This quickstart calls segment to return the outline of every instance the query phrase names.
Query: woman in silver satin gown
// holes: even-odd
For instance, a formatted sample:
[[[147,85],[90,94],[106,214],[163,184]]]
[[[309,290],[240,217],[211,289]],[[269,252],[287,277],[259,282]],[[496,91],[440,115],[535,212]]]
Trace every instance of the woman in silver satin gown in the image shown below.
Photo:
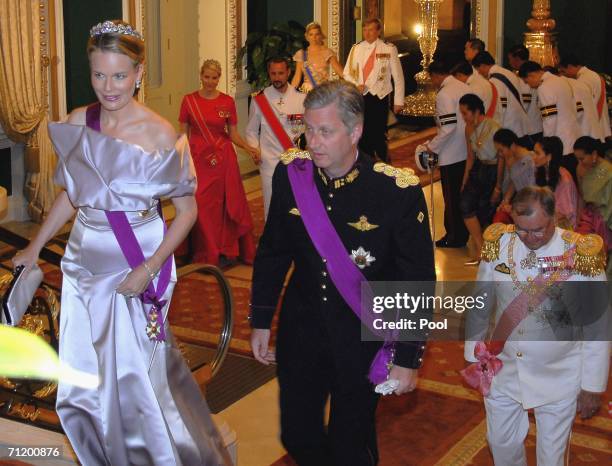
[[[41,248],[77,212],[62,264],[63,277],[60,328],[60,360],[73,368],[100,376],[100,386],[95,389],[84,389],[59,382],[57,411],[64,429],[81,463],[87,466],[104,465],[230,465],[231,461],[199,389],[164,323],[166,340],[157,342],[147,336],[149,304],[144,304],[140,297],[150,282],[160,283],[158,271],[187,234],[196,218],[196,205],[193,197],[196,181],[186,136],[177,139],[172,125],[132,98],[142,78],[144,43],[140,35],[125,23],[115,20],[92,28],[88,45],[92,85],[100,103],[74,110],[65,123],[50,123],[49,132],[59,158],[55,181],[62,189],[35,239],[13,259],[14,264],[29,266],[37,260]],[[147,260],[132,270],[123,254],[104,211],[123,211]],[[176,217],[166,233],[158,209],[161,197],[171,198],[176,210]],[[176,277],[174,263],[171,258],[170,282],[161,299],[167,300],[162,312],[165,318]]]

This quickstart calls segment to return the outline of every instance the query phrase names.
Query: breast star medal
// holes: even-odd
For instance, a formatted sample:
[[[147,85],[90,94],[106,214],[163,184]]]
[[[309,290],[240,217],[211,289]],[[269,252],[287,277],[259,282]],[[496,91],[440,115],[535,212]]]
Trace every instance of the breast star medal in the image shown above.
[[[365,267],[370,266],[372,262],[373,262],[377,259],[369,253],[371,252],[365,250],[361,245],[357,250],[352,250],[351,257],[353,261],[360,269],[364,269]]]

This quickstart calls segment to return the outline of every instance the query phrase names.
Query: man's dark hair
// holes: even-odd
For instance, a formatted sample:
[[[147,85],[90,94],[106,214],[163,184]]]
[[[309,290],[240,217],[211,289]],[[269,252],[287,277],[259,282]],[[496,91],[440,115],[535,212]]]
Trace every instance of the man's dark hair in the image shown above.
[[[537,202],[543,209],[546,214],[550,217],[554,217],[555,213],[555,199],[553,191],[549,187],[533,186],[528,186],[517,192],[512,200],[512,211],[519,216],[529,216],[533,214],[534,210],[534,204]]]
[[[429,66],[428,70],[430,74],[445,75],[446,75],[450,74],[450,69],[446,62],[438,59],[432,62]]]
[[[289,60],[285,57],[280,56],[276,56],[271,58],[267,61],[267,68],[268,70],[272,63],[285,63],[285,64],[289,70],[290,66]]]
[[[470,112],[474,112],[478,110],[481,114],[485,114],[484,104],[481,98],[474,94],[469,93],[462,96],[459,101],[459,104],[467,107]]]
[[[519,76],[522,78],[526,78],[530,73],[535,72],[542,71],[543,69],[539,63],[532,61],[528,61],[524,63],[520,66],[519,72]]]
[[[521,44],[514,45],[516,46],[511,47],[508,53],[510,55],[523,61],[528,61],[529,59],[529,51],[525,46]]]
[[[510,148],[514,144],[518,144],[519,140],[518,136],[511,130],[506,128],[501,128],[495,133],[493,137],[493,141],[505,147]]]
[[[598,155],[602,156],[603,152],[602,145],[600,141],[589,136],[583,136],[578,138],[575,142],[573,147],[574,151],[577,150],[581,150],[588,154],[592,154],[596,152]]]
[[[570,65],[575,66],[582,66],[584,65],[583,61],[578,58],[578,57],[574,55],[568,54],[569,55],[564,55],[561,59],[559,63],[559,67],[561,68],[565,68]]]
[[[494,59],[490,53],[486,51],[481,51],[476,55],[472,61],[472,65],[477,68],[482,65],[492,65],[496,64]]]
[[[479,52],[482,52],[486,50],[485,42],[480,39],[476,38],[472,38],[467,41],[470,44],[470,48]]]
[[[473,74],[473,69],[469,62],[465,60],[458,63],[451,69],[451,73],[452,75],[461,74],[468,76],[469,76]]]

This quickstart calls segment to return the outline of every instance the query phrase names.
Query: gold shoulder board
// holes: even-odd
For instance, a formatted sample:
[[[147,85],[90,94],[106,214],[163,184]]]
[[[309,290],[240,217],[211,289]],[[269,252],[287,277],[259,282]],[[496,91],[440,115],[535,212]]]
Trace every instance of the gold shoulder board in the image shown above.
[[[500,246],[500,239],[505,233],[514,231],[514,225],[508,225],[501,223],[494,223],[485,229],[483,236],[483,244],[481,252],[481,259],[487,262],[491,262],[499,258]]]
[[[396,185],[401,188],[406,188],[410,186],[416,186],[420,184],[420,180],[418,176],[415,175],[413,169],[403,168],[397,168],[382,162],[377,162],[373,168],[375,172],[382,173],[390,177],[395,178]]]
[[[306,159],[311,160],[310,152],[296,148],[291,148],[280,155],[280,159],[283,164],[287,165],[292,162],[296,159]]]
[[[574,271],[584,276],[592,277],[600,274],[605,270],[606,256],[604,249],[604,243],[602,238],[596,234],[588,234],[582,235],[578,233],[570,231],[566,231],[562,234],[562,238],[571,245],[575,245],[576,249],[574,264]]]

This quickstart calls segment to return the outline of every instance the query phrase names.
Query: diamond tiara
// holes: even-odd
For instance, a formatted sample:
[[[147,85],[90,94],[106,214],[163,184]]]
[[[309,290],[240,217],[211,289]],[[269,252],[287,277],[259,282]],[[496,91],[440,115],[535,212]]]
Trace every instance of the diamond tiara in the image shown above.
[[[144,40],[142,36],[137,30],[133,29],[131,25],[117,24],[107,20],[102,23],[99,23],[90,29],[90,37],[94,37],[102,34],[111,33],[115,33],[132,36],[140,40]]]

